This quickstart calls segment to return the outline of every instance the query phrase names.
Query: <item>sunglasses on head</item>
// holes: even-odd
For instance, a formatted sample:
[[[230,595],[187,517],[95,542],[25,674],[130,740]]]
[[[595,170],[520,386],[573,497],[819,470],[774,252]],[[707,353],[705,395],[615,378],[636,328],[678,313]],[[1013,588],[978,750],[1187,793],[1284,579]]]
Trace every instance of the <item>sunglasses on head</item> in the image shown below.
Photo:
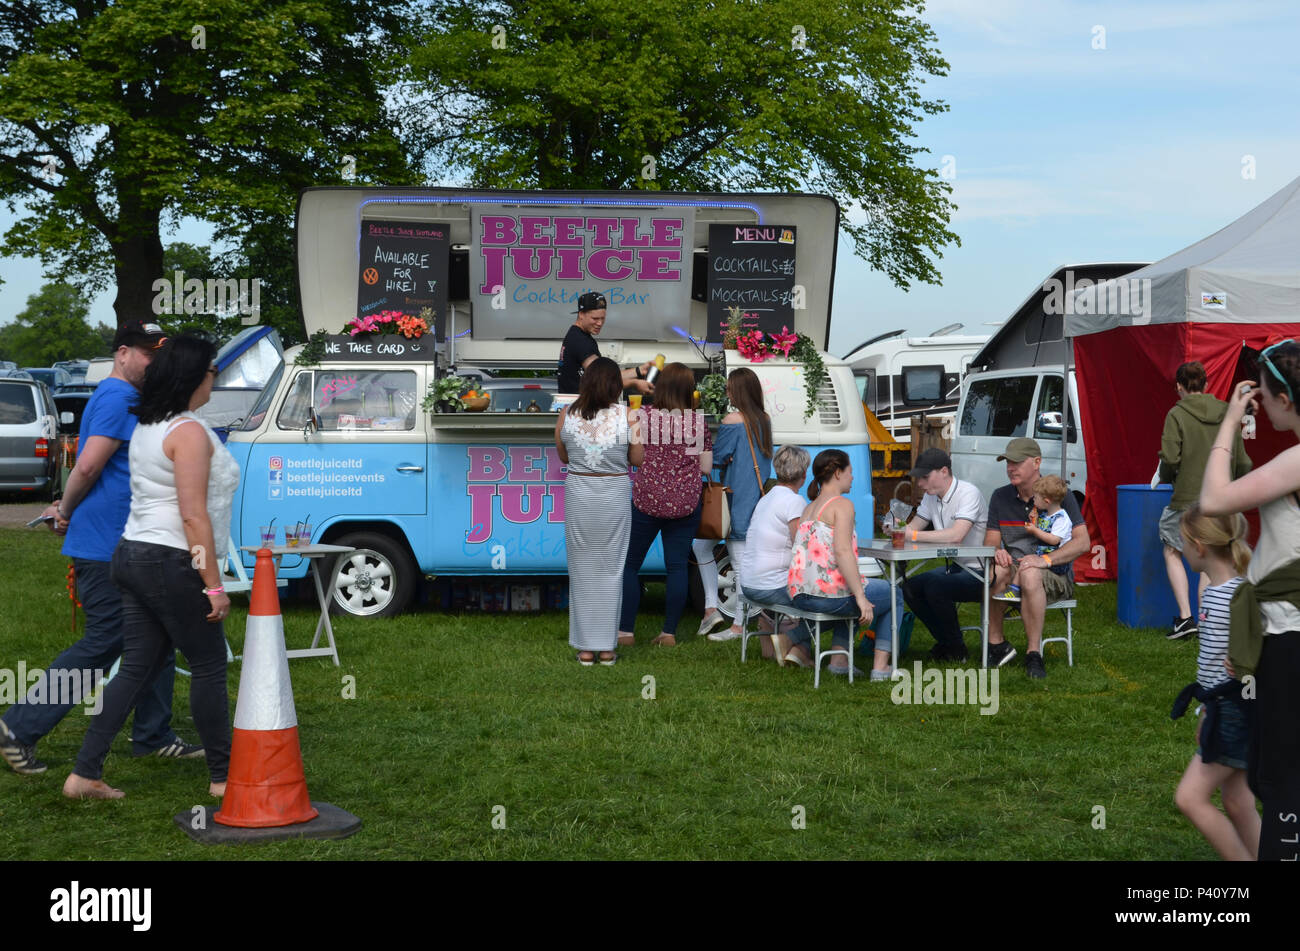
[[[1295,396],[1290,385],[1282,373],[1278,370],[1269,357],[1270,353],[1287,344],[1295,344],[1294,339],[1287,339],[1268,347],[1260,353],[1260,363],[1267,368],[1284,388],[1294,408],[1296,401]]]

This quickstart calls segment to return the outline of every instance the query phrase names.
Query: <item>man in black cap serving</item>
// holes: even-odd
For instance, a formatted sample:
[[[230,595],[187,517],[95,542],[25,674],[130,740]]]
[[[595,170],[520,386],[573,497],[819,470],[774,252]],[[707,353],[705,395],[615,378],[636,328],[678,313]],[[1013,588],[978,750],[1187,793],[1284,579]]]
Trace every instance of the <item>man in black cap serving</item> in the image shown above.
[[[565,394],[577,394],[579,390],[582,371],[601,354],[594,338],[600,333],[606,319],[607,300],[603,295],[588,291],[579,297],[576,321],[568,330],[561,347],[557,372],[557,392]],[[633,388],[643,394],[653,392],[653,386],[645,378],[652,364],[647,360],[642,366],[622,369],[625,388]]]
[[[51,530],[66,537],[62,552],[73,560],[77,593],[86,618],[83,637],[59,655],[25,697],[6,712],[0,722],[0,754],[18,774],[40,774],[48,767],[35,756],[35,744],[55,727],[73,706],[85,700],[86,677],[78,672],[106,671],[123,652],[122,596],[110,578],[111,557],[130,513],[129,442],[138,419],[130,412],[155,352],[167,338],[157,323],[134,320],[123,325],[114,337],[113,371],[99,384],[82,414],[80,451],[61,498],[42,514],[53,519]],[[132,732],[133,753],[138,756],[153,754],[168,758],[192,758],[204,755],[203,747],[183,742],[171,728],[174,663],[168,663],[155,682],[139,693]],[[80,683],[82,696],[71,696],[71,682]]]
[[[941,449],[931,447],[920,454],[911,472],[924,495],[916,513],[906,527],[906,540],[956,545],[978,546],[985,544],[988,511],[978,487],[954,477],[950,455]],[[903,583],[904,598],[909,607],[933,635],[936,644],[929,654],[933,661],[967,661],[968,653],[962,639],[957,614],[956,603],[982,600],[983,578],[979,558],[968,558],[915,576]]]
[[[1072,527],[1071,537],[1049,554],[1036,554],[1038,541],[1027,529],[1034,506],[1033,487],[1041,474],[1042,450],[1035,440],[1022,437],[1011,439],[998,461],[1005,461],[1009,484],[996,490],[990,498],[985,546],[999,547],[995,557],[996,563],[1005,568],[1016,564],[1020,591],[1020,609],[1027,637],[1026,672],[1030,678],[1040,679],[1046,676],[1041,650],[1046,604],[1073,596],[1074,584],[1071,561],[1092,549],[1085,522],[1073,494],[1067,492],[1061,506],[1068,516]],[[1004,602],[993,600],[990,604],[988,657],[990,666],[1002,666],[1017,653],[1005,640],[1003,633]]]

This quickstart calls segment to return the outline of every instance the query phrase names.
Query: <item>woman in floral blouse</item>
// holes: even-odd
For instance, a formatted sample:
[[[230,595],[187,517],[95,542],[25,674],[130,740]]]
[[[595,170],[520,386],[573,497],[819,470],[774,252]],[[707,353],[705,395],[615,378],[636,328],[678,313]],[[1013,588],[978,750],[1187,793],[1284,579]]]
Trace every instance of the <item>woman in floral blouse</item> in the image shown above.
[[[655,406],[645,411],[640,431],[645,441],[643,461],[633,480],[631,529],[623,575],[622,612],[618,635],[619,645],[634,644],[635,624],[640,595],[639,571],[656,536],[662,534],[667,583],[665,618],[662,631],[652,642],[657,645],[675,646],[675,633],[688,596],[687,575],[688,554],[700,519],[702,475],[712,470],[712,439],[703,413],[693,408],[694,374],[685,364],[673,363],[666,365],[655,384]]]
[[[830,448],[819,453],[813,461],[813,480],[808,489],[810,503],[804,510],[794,541],[788,576],[788,591],[795,607],[808,611],[844,617],[833,628],[832,647],[852,650],[852,619],[868,624],[875,614],[864,590],[857,563],[857,542],[854,504],[845,496],[852,484],[853,473],[847,454]],[[812,667],[808,630],[801,627],[792,634],[793,646],[786,659],[805,667]],[[834,656],[827,669],[833,674],[848,674],[849,666]]]

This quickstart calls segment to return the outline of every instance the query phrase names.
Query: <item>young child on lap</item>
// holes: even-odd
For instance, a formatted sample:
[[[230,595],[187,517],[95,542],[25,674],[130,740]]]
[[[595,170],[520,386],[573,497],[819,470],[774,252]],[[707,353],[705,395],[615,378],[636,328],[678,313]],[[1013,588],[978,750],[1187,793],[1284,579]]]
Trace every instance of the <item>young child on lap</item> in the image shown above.
[[[1035,552],[1040,555],[1052,553],[1072,537],[1072,526],[1069,516],[1061,506],[1069,487],[1058,475],[1048,475],[1040,478],[1034,483],[1034,508],[1025,527],[1027,532],[1039,542]],[[991,595],[998,600],[1019,601],[1019,588],[1014,582],[1017,572],[1017,566],[1014,562],[1008,567],[995,566]]]

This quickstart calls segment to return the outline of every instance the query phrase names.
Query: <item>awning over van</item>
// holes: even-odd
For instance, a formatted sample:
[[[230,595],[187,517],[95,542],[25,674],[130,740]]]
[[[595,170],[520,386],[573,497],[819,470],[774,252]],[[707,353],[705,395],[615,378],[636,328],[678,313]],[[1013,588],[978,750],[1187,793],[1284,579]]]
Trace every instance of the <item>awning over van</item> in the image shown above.
[[[425,305],[433,309],[441,334],[453,329],[473,342],[476,356],[497,348],[508,358],[526,340],[558,344],[573,321],[578,293],[594,289],[610,301],[602,341],[676,343],[710,334],[710,293],[716,315],[724,293],[745,311],[788,306],[794,329],[827,346],[839,216],[838,203],[823,195],[701,194],[642,191],[506,191],[441,188],[316,188],[301,194],[297,219],[298,264],[305,331],[341,333],[349,319],[387,309],[416,315]],[[711,233],[716,251],[724,233],[732,252],[711,277]]]

